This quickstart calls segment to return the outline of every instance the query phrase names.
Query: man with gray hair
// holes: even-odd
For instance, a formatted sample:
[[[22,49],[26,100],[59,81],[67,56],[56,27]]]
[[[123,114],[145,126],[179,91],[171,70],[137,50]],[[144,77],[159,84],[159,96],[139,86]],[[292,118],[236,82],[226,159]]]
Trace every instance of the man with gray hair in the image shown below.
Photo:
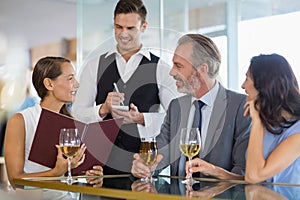
[[[221,179],[242,179],[245,168],[245,152],[247,147],[249,135],[250,118],[243,118],[246,96],[226,89],[221,84],[216,78],[218,74],[221,61],[221,57],[218,49],[211,39],[199,34],[187,34],[180,38],[173,57],[173,66],[169,74],[176,80],[177,91],[187,94],[171,101],[164,122],[161,127],[161,131],[157,139],[157,143],[160,153],[157,157],[156,163],[152,166],[152,170],[156,169],[161,169],[171,164],[171,176],[185,176],[185,172],[199,172],[201,177],[206,176],[215,177]],[[191,170],[189,167],[179,149],[179,138],[181,129],[188,127],[199,127],[201,134],[202,141],[201,150],[197,158],[192,161],[194,164]],[[131,172],[136,177],[141,177],[150,176],[151,172],[138,154],[135,154]]]

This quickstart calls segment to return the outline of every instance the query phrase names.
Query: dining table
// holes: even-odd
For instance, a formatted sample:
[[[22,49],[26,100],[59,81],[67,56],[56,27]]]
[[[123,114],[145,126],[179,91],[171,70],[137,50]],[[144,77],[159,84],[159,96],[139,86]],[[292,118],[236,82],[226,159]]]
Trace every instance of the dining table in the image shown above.
[[[162,175],[154,177],[151,181],[144,181],[134,177],[130,174],[121,174],[117,175],[91,176],[74,176],[75,183],[68,185],[65,181],[66,177],[44,177],[18,178],[13,180],[16,187],[16,192],[22,195],[27,194],[36,194],[40,195],[40,199],[58,199],[58,194],[66,196],[60,199],[100,199],[126,199],[147,199],[164,200],[189,199],[193,198],[202,199],[236,199],[241,200],[245,199],[249,200],[260,199],[274,199],[278,200],[285,199],[300,199],[300,184],[274,183],[263,182],[258,184],[249,184],[242,180],[223,180],[211,178],[193,178],[198,182],[191,186],[183,184],[184,177]]]

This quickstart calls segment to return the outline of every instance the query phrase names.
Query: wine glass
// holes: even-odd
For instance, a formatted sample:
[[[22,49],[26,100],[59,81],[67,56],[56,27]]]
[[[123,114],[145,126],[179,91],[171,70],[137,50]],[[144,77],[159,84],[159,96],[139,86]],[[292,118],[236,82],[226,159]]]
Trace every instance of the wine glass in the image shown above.
[[[198,128],[182,128],[180,138],[180,149],[183,154],[187,157],[188,157],[188,161],[191,168],[191,159],[198,154],[199,154],[201,147],[201,140],[200,133]],[[188,172],[186,180],[183,181],[184,184],[187,184],[192,185],[198,181],[193,180],[192,175],[193,174],[189,173]]]
[[[147,166],[148,166],[151,173],[151,169],[152,165],[156,162],[157,154],[157,147],[156,138],[154,137],[150,137],[146,138],[141,138],[141,141],[139,153],[141,157],[144,161]],[[148,182],[152,182],[153,180],[152,174],[150,176],[151,177],[147,177],[140,179],[143,181]]]
[[[68,175],[66,181],[68,185],[70,185],[75,182],[74,181],[71,175],[71,161],[72,157],[76,155],[78,152],[80,148],[81,141],[79,136],[78,134],[78,130],[75,128],[64,128],[60,130],[59,142],[60,148],[61,149],[63,154],[67,157],[68,161]]]

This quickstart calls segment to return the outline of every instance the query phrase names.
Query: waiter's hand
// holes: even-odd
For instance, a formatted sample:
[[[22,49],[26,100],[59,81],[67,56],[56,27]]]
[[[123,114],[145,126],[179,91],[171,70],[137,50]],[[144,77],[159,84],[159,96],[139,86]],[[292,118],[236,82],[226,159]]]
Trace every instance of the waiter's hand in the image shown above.
[[[103,117],[108,114],[112,112],[112,105],[120,105],[120,103],[124,101],[124,93],[114,92],[109,92],[104,103],[101,106],[99,110],[99,113],[100,117]]]
[[[132,102],[130,105],[130,109],[129,111],[125,111],[116,109],[112,109],[112,114],[113,118],[120,118],[120,117],[124,118],[124,119],[123,123],[126,124],[134,123],[144,125],[144,116],[143,114],[139,112],[138,108]]]

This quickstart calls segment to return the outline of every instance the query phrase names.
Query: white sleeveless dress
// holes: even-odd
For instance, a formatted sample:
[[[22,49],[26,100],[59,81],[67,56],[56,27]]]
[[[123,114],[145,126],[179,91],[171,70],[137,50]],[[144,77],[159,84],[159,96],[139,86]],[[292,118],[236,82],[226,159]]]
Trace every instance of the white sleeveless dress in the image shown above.
[[[50,170],[50,168],[44,166],[29,160],[28,159],[35,133],[38,123],[42,108],[39,104],[34,105],[36,106],[30,107],[20,112],[23,116],[23,117],[25,124],[26,135],[25,138],[25,155],[24,172],[27,173],[32,173]],[[42,199],[51,199],[72,200],[78,200],[79,198],[79,193],[77,193],[62,191],[46,189],[42,189]],[[29,186],[24,187],[27,189],[33,189]]]
[[[23,117],[25,124],[25,129],[26,133],[25,138],[25,155],[24,172],[27,173],[31,173],[49,170],[50,168],[44,166],[34,162],[28,160],[28,158],[32,144],[35,133],[39,119],[41,112],[42,109],[40,105],[36,104],[35,106],[31,107],[28,108],[20,112],[23,116]]]

